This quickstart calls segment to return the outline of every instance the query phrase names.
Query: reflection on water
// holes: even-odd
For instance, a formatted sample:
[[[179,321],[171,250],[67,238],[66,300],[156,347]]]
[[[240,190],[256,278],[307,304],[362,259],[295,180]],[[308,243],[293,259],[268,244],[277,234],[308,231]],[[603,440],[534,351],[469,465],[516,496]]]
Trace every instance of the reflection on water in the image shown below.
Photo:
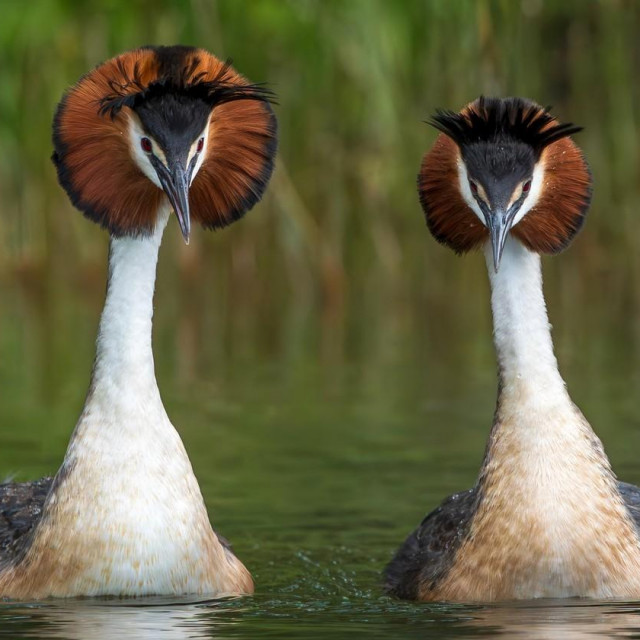
[[[0,606],[0,637],[61,638],[72,640],[143,639],[164,640],[218,638],[298,638],[396,637],[411,638],[436,637],[516,637],[525,640],[552,638],[575,640],[597,637],[637,637],[640,632],[640,607],[622,603],[589,603],[582,601],[544,601],[477,606],[453,605],[422,605],[398,604],[374,598],[369,601],[311,601],[304,603],[282,598],[250,598],[243,601],[201,602],[154,599],[143,603],[101,600],[83,600],[25,606]]]
[[[596,637],[636,637],[640,629],[640,609],[637,605],[601,603],[586,603],[582,601],[571,601],[567,603],[559,601],[542,601],[506,605],[481,607],[469,611],[469,618],[460,624],[460,630],[467,629],[471,635],[491,634],[528,639],[559,638],[566,640],[577,640]]]
[[[13,606],[9,608],[0,608],[0,637],[31,637],[64,638],[70,640],[104,640],[118,638],[122,640],[137,639],[162,640],[180,640],[188,638],[217,638],[216,627],[227,623],[223,620],[217,621],[213,608],[190,602],[184,604],[153,599],[145,604],[103,600],[84,600],[45,604],[27,607]]]
[[[0,635],[68,638],[115,637],[256,637],[435,636],[515,634],[531,637],[635,634],[636,610],[634,606],[576,602],[495,607],[426,606],[389,600],[380,591],[380,572],[399,543],[444,496],[472,485],[479,467],[495,403],[496,384],[486,279],[481,255],[460,261],[442,254],[443,277],[429,278],[413,297],[374,279],[351,291],[348,304],[331,307],[285,294],[256,281],[250,288],[242,272],[225,274],[213,255],[209,265],[181,271],[173,254],[162,250],[153,333],[159,385],[169,413],[185,441],[215,526],[229,539],[256,579],[256,597],[219,603],[155,604],[90,601],[51,603],[31,607],[6,604],[0,607]],[[95,334],[104,293],[104,272],[83,272],[67,279],[43,271],[26,274],[8,270],[0,275],[0,477],[33,478],[56,471],[84,400],[93,357]],[[640,380],[640,330],[636,282],[611,271],[589,280],[583,277],[585,258],[578,245],[564,256],[545,261],[546,290],[560,363],[571,393],[602,439],[621,480],[640,483],[640,407],[636,401]]]

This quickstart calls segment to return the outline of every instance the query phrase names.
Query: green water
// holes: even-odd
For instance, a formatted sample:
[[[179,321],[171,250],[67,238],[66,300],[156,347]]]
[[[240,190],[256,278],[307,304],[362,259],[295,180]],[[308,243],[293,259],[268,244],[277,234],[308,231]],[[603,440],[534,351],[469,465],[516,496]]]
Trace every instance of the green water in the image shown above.
[[[463,270],[448,279],[445,292],[426,294],[421,302],[382,304],[381,293],[352,293],[359,302],[333,315],[288,297],[276,315],[260,315],[226,274],[204,273],[191,279],[183,274],[180,295],[174,294],[175,256],[163,248],[156,301],[155,346],[157,375],[167,409],[184,440],[204,493],[213,523],[229,539],[256,579],[257,591],[254,597],[222,602],[162,601],[117,602],[97,600],[0,605],[0,636],[61,638],[342,637],[442,637],[520,633],[529,637],[594,634],[624,635],[640,628],[635,606],[578,601],[473,607],[414,604],[389,599],[380,591],[381,571],[398,543],[443,496],[471,485],[479,467],[495,401],[495,365],[491,341],[487,283],[474,277],[485,266],[479,254],[461,260],[443,254],[443,264]],[[55,471],[83,402],[93,355],[93,343],[103,295],[103,272],[47,286],[47,273],[15,273],[0,283],[0,475],[28,479]],[[604,272],[583,287],[574,286],[582,256],[578,248],[545,262],[546,287],[560,361],[573,395],[600,434],[621,478],[639,483],[640,409],[636,400],[640,383],[637,316],[616,271]],[[425,249],[439,250],[425,234]]]

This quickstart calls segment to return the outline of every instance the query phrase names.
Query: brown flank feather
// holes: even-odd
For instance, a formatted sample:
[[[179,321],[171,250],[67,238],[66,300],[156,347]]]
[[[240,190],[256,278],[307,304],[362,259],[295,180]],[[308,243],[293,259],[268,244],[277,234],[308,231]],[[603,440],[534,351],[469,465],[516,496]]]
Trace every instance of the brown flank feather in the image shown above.
[[[116,235],[136,235],[148,233],[154,228],[159,207],[167,200],[165,194],[144,175],[133,161],[129,147],[128,122],[132,111],[126,106],[111,113],[103,104],[115,95],[121,97],[137,93],[159,80],[160,62],[156,48],[143,48],[122,54],[102,64],[82,78],[62,99],[54,119],[54,159],[60,180],[74,205],[90,218]],[[210,118],[208,154],[191,187],[189,196],[192,219],[209,228],[221,227],[237,219],[259,200],[271,174],[276,146],[276,120],[267,101],[245,99],[214,106]],[[215,80],[230,84],[249,85],[247,81],[233,69],[204,50],[192,48],[185,57],[183,66],[189,76],[203,82]]]

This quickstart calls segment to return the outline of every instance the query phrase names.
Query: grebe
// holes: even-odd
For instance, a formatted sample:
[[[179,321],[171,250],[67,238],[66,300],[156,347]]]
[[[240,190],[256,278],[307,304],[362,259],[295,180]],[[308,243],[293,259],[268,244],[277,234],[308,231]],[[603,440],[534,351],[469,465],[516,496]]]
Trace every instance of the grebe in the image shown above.
[[[127,596],[199,594],[214,595],[245,594],[253,592],[252,576],[211,526],[196,477],[179,436],[165,412],[155,378],[151,339],[154,286],[159,245],[172,208],[187,243],[192,219],[209,228],[220,228],[238,219],[260,199],[271,174],[276,146],[276,120],[269,104],[270,92],[247,81],[230,66],[201,49],[174,46],[141,48],[118,56],[95,68],[66,93],[58,107],[53,124],[54,161],[60,182],[75,206],[110,232],[108,283],[89,392],[62,464],[54,479],[0,485],[0,596],[15,599],[108,595]]]
[[[489,601],[551,597],[634,598],[640,597],[640,488],[617,481],[600,441],[569,396],[556,364],[542,289],[540,253],[557,253],[569,244],[582,225],[591,200],[591,176],[580,150],[569,137],[581,128],[557,122],[547,110],[523,98],[489,99],[481,97],[458,113],[439,111],[431,122],[441,133],[423,160],[418,181],[419,193],[430,231],[436,239],[460,254],[482,245],[488,267],[499,376],[497,407],[480,474],[474,488],[451,496],[430,513],[402,545],[386,569],[385,590],[397,597],[427,601]]]

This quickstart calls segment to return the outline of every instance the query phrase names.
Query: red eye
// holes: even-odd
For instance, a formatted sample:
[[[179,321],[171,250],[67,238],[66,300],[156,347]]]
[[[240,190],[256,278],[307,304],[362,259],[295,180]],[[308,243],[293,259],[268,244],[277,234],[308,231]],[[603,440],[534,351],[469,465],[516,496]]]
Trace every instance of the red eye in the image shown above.
[[[530,180],[526,182],[525,182],[522,187],[522,192],[525,193],[529,192],[531,187],[531,182]]]
[[[478,190],[477,184],[475,182],[471,181],[469,181],[469,185],[472,193],[475,194],[477,194]]]
[[[197,145],[197,152],[199,153],[203,150],[204,144],[204,138],[200,138]]]
[[[140,142],[142,150],[147,154],[151,153],[153,148],[150,139],[146,137],[142,137]]]

